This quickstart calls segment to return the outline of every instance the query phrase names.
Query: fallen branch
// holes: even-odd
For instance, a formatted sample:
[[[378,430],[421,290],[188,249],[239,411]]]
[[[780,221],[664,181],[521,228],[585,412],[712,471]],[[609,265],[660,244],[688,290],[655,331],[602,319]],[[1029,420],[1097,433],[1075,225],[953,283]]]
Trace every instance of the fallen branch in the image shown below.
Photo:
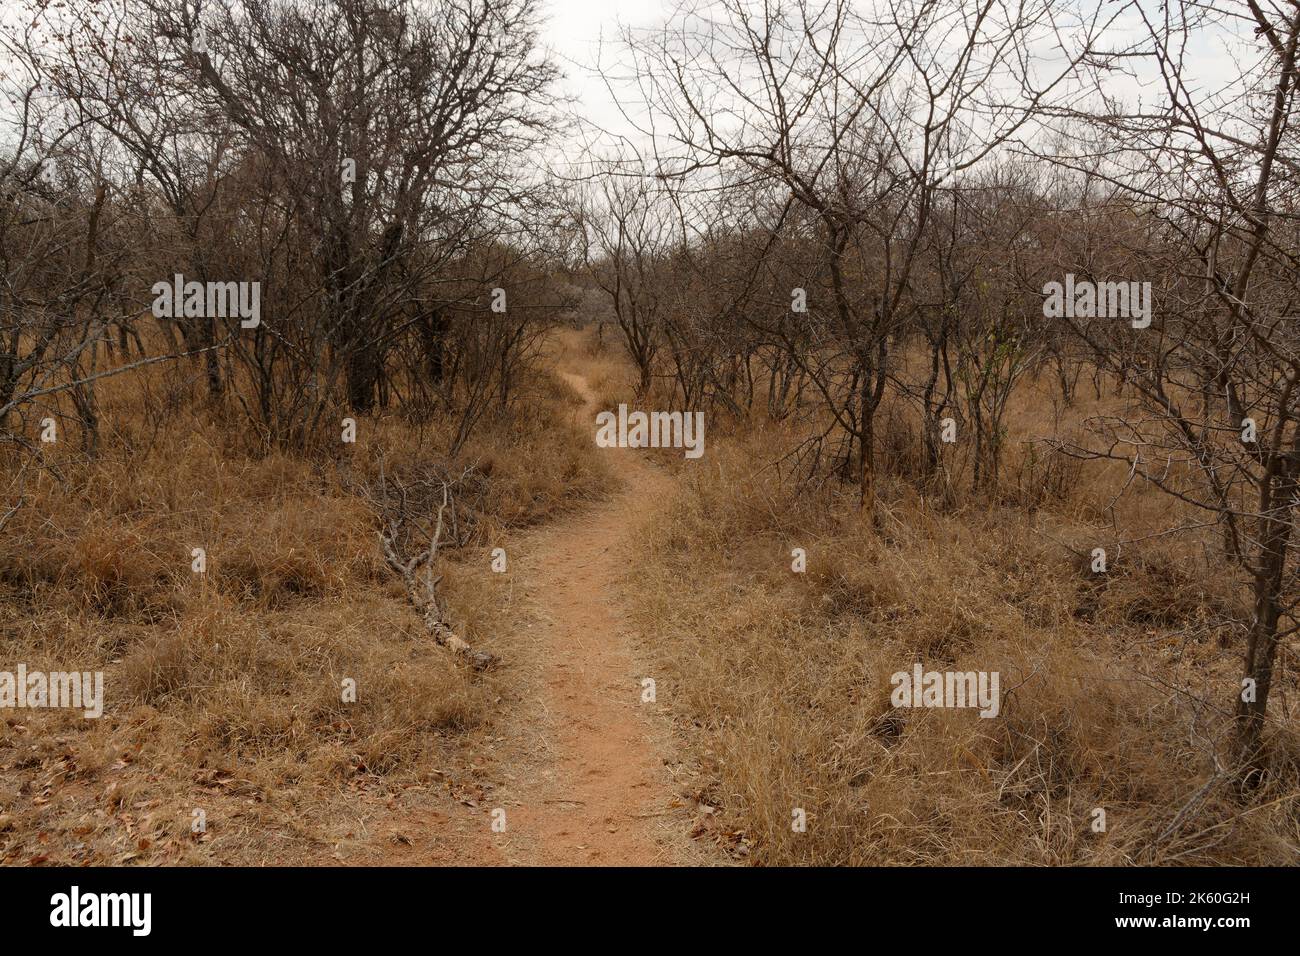
[[[397,517],[387,523],[387,533],[380,531],[379,536],[382,551],[388,566],[401,575],[405,584],[408,598],[421,617],[426,630],[439,645],[446,647],[469,662],[477,670],[484,670],[497,662],[493,655],[472,649],[470,645],[455,633],[449,622],[447,613],[436,589],[442,578],[433,576],[433,567],[441,541],[444,512],[450,501],[450,489],[444,481],[442,503],[439,508],[436,527],[426,548],[406,560],[401,557],[398,543],[403,525],[407,520],[406,497],[405,490],[399,485],[402,501]]]

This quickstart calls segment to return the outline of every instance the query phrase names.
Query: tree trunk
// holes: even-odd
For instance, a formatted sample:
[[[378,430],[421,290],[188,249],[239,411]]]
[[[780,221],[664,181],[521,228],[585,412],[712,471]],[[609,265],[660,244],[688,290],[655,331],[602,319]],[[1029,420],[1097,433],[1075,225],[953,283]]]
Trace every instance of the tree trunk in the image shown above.
[[[372,341],[353,346],[347,360],[346,375],[348,399],[351,410],[361,413],[368,413],[373,409],[381,370],[379,347]]]
[[[1261,781],[1264,771],[1264,749],[1263,732],[1278,640],[1278,626],[1282,611],[1282,590],[1297,487],[1297,474],[1300,457],[1296,452],[1278,454],[1276,473],[1266,476],[1259,526],[1259,546],[1254,585],[1254,616],[1248,638],[1244,664],[1244,680],[1253,681],[1253,700],[1245,700],[1244,686],[1239,692],[1236,708],[1237,728],[1235,754],[1242,789],[1253,789]]]

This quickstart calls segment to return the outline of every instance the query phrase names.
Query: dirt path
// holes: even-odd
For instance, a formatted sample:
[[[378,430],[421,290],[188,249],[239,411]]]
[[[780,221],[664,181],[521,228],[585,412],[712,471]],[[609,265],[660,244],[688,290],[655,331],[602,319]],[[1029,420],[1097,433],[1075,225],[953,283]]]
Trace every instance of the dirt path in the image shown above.
[[[387,865],[709,865],[727,863],[710,848],[690,838],[695,809],[673,777],[691,772],[677,761],[668,719],[656,714],[658,704],[643,703],[638,651],[621,611],[631,544],[667,505],[675,481],[638,450],[594,448],[594,419],[599,407],[583,371],[590,372],[577,336],[559,340],[555,359],[559,373],[583,400],[574,423],[593,440],[593,453],[605,455],[616,482],[608,498],[547,522],[509,541],[505,634],[497,647],[506,663],[495,679],[501,719],[470,743],[450,800],[435,785],[358,824],[364,836],[327,862]],[[503,810],[505,830],[492,827]]]
[[[546,865],[650,865],[682,862],[690,854],[687,813],[675,799],[665,761],[665,730],[649,719],[641,700],[641,680],[619,611],[620,576],[625,565],[625,548],[661,507],[673,482],[635,450],[607,449],[621,485],[610,498],[580,513],[546,525],[521,543],[517,579],[530,600],[537,628],[538,680],[545,727],[534,740],[538,757],[528,774],[509,789],[508,838],[499,844],[512,862]],[[579,372],[560,372],[585,401],[578,418],[583,429],[592,429],[597,400]]]

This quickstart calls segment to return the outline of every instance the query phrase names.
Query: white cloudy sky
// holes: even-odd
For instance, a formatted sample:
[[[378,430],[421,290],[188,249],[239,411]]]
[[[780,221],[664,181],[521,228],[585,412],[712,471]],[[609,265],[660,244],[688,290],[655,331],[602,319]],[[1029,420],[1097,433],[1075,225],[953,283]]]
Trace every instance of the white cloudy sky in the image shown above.
[[[621,134],[629,131],[604,84],[591,72],[601,56],[607,62],[617,54],[617,34],[622,26],[649,27],[663,22],[668,5],[660,0],[546,0],[545,7],[548,20],[543,40],[556,54],[567,75],[564,90],[577,99],[579,113],[594,124]]]
[[[543,35],[544,43],[556,53],[568,76],[564,89],[577,99],[576,112],[600,128],[637,139],[602,83],[590,70],[601,55],[607,61],[617,55],[619,26],[651,27],[662,22],[678,4],[677,0],[542,0],[548,21]],[[1236,39],[1221,26],[1211,33],[1195,36],[1188,52],[1195,71],[1195,83],[1205,90],[1222,88],[1227,80],[1241,74],[1241,59],[1249,63],[1262,52],[1260,44],[1250,36],[1249,25],[1244,19],[1235,24]],[[1160,84],[1139,82],[1116,76],[1111,93],[1122,96],[1131,106],[1160,93]],[[1143,34],[1135,12],[1129,7],[1114,33],[1117,46],[1124,35],[1135,36]],[[1161,3],[1138,0],[1151,14],[1160,17]],[[1078,0],[1079,9],[1093,9],[1099,0]],[[1114,9],[1113,0],[1100,0],[1104,9]],[[883,0],[860,0],[866,5]],[[1240,11],[1247,13],[1243,2]]]
[[[682,0],[542,0],[547,20],[542,42],[552,50],[567,74],[563,89],[575,99],[575,111],[593,127],[643,141],[622,117],[606,87],[592,69],[602,56],[607,63],[619,54],[618,32],[624,26],[648,28],[662,23]],[[1249,24],[1244,19],[1237,22],[1238,39],[1228,35],[1223,29],[1195,38],[1190,51],[1203,89],[1222,88],[1225,80],[1239,74],[1242,62],[1248,64],[1261,54],[1262,45],[1250,35]],[[1154,87],[1146,89],[1130,80],[1117,79],[1113,92],[1121,95],[1132,105],[1140,98],[1149,97]],[[0,0],[0,24],[12,24],[21,4],[16,0]],[[1103,3],[1103,8],[1115,9],[1114,0],[1076,0],[1081,9]],[[1159,0],[1138,0],[1159,16]],[[581,143],[566,143],[564,152],[572,156]],[[891,0],[856,0],[864,5],[887,3]],[[1125,17],[1137,24],[1131,7]],[[1245,3],[1240,3],[1239,10],[1246,12]]]

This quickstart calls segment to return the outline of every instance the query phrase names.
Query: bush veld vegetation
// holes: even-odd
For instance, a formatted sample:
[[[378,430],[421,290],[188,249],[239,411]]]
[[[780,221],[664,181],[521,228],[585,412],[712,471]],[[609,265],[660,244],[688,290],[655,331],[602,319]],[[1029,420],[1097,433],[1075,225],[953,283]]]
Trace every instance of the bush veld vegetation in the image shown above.
[[[70,5],[24,0],[0,31],[0,669],[103,671],[104,717],[58,708],[0,710],[0,860],[7,862],[326,862],[349,859],[406,791],[430,794],[448,818],[526,775],[509,756],[548,754],[547,695],[540,645],[523,622],[536,571],[493,573],[490,555],[650,486],[626,462],[647,460],[659,479],[623,532],[619,594],[561,595],[624,609],[614,633],[568,637],[633,645],[638,666],[653,676],[680,806],[703,859],[771,864],[1275,864],[1295,860],[1300,830],[1295,670],[1300,435],[1295,88],[1300,16],[1279,6],[1170,3],[1158,22],[1130,4],[912,2],[688,2],[621,36],[599,82],[620,105],[628,132],[609,137],[567,100],[536,0],[138,0]],[[704,455],[596,447],[591,406],[705,413]],[[913,669],[999,675],[996,715],[896,703],[893,677]],[[1206,75],[1189,51],[1208,38],[1234,46],[1238,67]],[[160,289],[200,282],[200,297],[162,304]],[[479,862],[467,841],[440,862]],[[191,827],[196,805],[222,825]]]

